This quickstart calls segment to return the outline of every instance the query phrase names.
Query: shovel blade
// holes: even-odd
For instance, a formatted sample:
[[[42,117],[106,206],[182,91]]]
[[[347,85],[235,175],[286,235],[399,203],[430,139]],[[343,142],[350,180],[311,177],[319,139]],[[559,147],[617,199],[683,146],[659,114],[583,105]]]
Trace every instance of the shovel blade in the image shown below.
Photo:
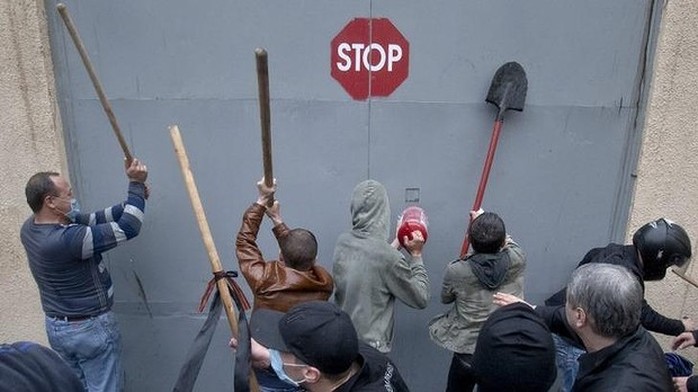
[[[490,103],[498,107],[500,114],[507,110],[512,110],[523,111],[527,90],[527,78],[523,68],[518,62],[508,62],[500,67],[496,72],[492,80],[486,100],[486,102]]]

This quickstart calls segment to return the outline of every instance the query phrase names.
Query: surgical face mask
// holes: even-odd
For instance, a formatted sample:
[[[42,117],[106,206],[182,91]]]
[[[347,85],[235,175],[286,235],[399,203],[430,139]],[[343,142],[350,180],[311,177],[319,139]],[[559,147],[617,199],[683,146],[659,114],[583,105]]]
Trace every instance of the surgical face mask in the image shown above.
[[[281,357],[281,353],[277,350],[269,349],[271,365],[272,368],[279,379],[287,383],[296,387],[300,386],[299,384],[305,381],[305,378],[297,381],[292,379],[289,375],[287,375],[283,367],[285,365]],[[292,364],[285,364],[288,366],[304,366],[306,365]]]
[[[66,213],[63,212],[59,210],[58,211],[64,214],[70,221],[70,222],[75,223],[79,214],[80,214],[80,207],[79,203],[76,198],[71,198],[70,201],[70,205],[71,209]],[[57,197],[55,198],[59,199],[66,200],[65,199],[61,197]]]

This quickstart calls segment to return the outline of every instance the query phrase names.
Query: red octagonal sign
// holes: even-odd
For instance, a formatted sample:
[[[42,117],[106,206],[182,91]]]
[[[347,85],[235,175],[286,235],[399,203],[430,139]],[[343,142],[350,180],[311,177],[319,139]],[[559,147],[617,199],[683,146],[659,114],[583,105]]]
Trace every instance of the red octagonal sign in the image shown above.
[[[364,100],[369,97],[382,96],[388,96],[408,77],[409,63],[409,43],[388,18],[355,18],[346,25],[334,38],[331,42],[331,76],[338,81],[352,98],[358,100]]]

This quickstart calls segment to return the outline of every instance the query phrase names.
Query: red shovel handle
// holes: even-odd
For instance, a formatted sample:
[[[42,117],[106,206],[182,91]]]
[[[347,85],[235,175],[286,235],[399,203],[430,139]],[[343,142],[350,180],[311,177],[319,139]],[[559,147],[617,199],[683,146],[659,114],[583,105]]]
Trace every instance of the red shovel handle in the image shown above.
[[[502,120],[500,115],[495,122],[486,158],[480,180],[475,201],[471,210],[472,211],[480,210],[490,171],[493,161],[502,125]],[[470,245],[468,235],[468,231],[467,229],[462,246],[460,256],[462,259],[467,253]]]

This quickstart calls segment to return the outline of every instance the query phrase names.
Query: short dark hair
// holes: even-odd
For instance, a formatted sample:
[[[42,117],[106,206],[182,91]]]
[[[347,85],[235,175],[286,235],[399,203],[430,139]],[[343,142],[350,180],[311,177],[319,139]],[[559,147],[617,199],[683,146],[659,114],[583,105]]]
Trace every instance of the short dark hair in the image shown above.
[[[42,208],[45,197],[49,195],[55,195],[56,191],[56,187],[51,177],[59,176],[59,173],[55,172],[38,172],[31,177],[28,181],[25,188],[25,193],[28,204],[34,213],[39,212]]]
[[[504,223],[500,217],[496,213],[490,212],[484,212],[471,222],[468,232],[469,238],[475,252],[482,253],[497,253],[503,245],[506,237],[506,231]]]
[[[287,235],[280,241],[280,248],[285,262],[288,267],[302,271],[310,269],[314,264],[317,254],[317,241],[313,233],[308,230],[300,228],[296,228],[289,231]]]

